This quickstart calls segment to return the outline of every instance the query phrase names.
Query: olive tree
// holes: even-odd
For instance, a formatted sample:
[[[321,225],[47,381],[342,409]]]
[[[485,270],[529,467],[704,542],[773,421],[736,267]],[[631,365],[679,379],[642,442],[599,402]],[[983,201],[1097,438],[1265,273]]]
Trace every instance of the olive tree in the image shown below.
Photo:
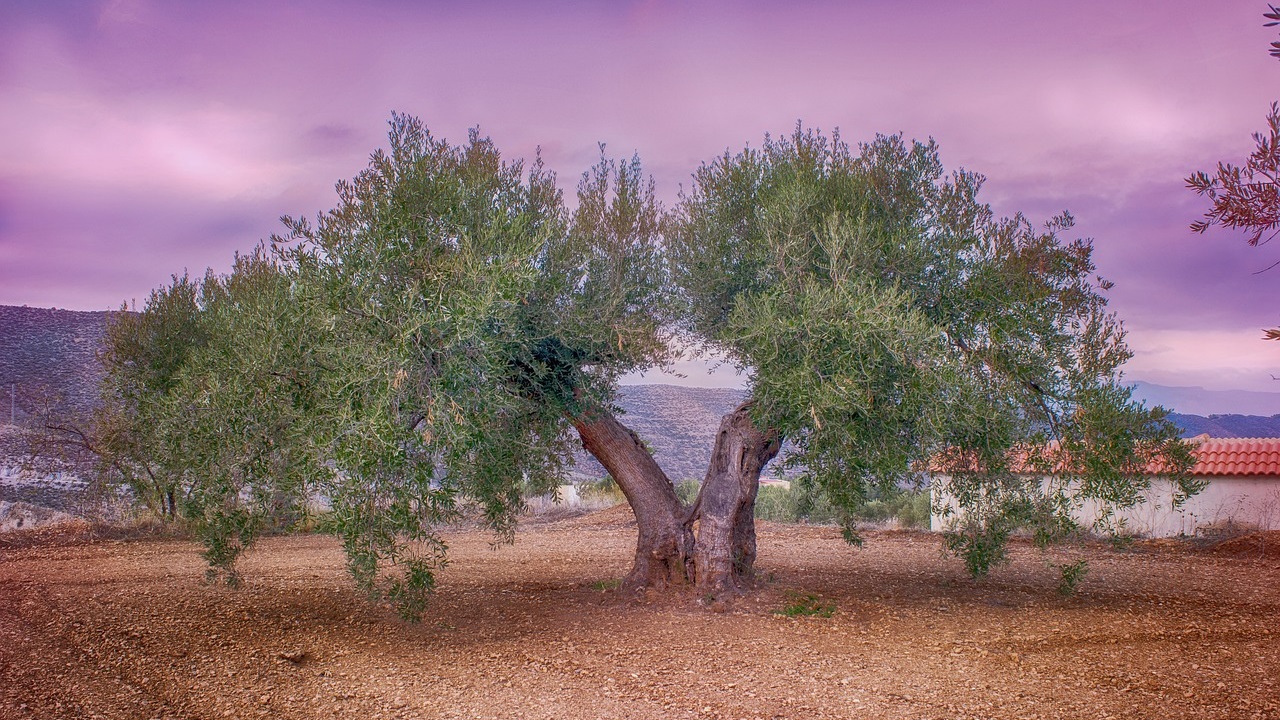
[[[544,164],[505,161],[492,142],[473,131],[463,146],[435,138],[413,117],[394,115],[387,150],[374,152],[365,171],[338,185],[338,205],[312,220],[286,217],[271,261],[260,258],[195,292],[185,280],[152,299],[168,319],[138,320],[158,347],[136,365],[158,409],[152,418],[133,400],[121,406],[159,439],[159,488],[179,488],[177,506],[203,528],[211,559],[226,570],[276,506],[324,500],[358,586],[412,616],[421,609],[447,551],[437,529],[474,502],[498,538],[509,539],[525,497],[559,485],[576,443],[600,460],[624,493],[638,523],[634,563],[623,584],[627,591],[693,586],[701,597],[721,598],[749,588],[756,551],[753,510],[760,474],[790,440],[786,462],[845,511],[846,536],[857,540],[851,510],[871,489],[888,490],[932,467],[947,470],[947,490],[967,512],[949,542],[979,573],[989,566],[1013,526],[1032,526],[1046,539],[1070,526],[1072,510],[1087,498],[1115,508],[1138,502],[1155,466],[1190,491],[1187,453],[1162,415],[1133,402],[1117,371],[1128,355],[1119,322],[1108,313],[1087,241],[1062,239],[1071,222],[1065,214],[1038,230],[1022,217],[998,219],[976,199],[982,178],[963,172],[945,176],[934,146],[885,136],[858,148],[805,128],[701,166],[674,211],[664,214],[638,161],[602,160],[582,176],[572,210]],[[698,345],[721,352],[749,376],[750,399],[724,417],[699,496],[687,507],[643,441],[620,420],[612,404],[621,374],[670,362],[673,345]]]
[[[784,438],[795,444],[785,461],[845,512],[846,538],[857,542],[851,512],[873,487],[886,492],[932,468],[965,515],[948,543],[979,573],[986,571],[1012,527],[1031,525],[1045,538],[1072,526],[1072,511],[1088,499],[1114,509],[1139,503],[1154,467],[1170,474],[1183,496],[1196,489],[1185,474],[1191,458],[1162,411],[1142,408],[1120,381],[1118,368],[1129,356],[1118,320],[1106,311],[1105,282],[1096,276],[1089,241],[1063,239],[1072,219],[1064,214],[1037,230],[1022,216],[1000,219],[976,200],[983,178],[971,173],[944,174],[934,143],[906,143],[898,136],[880,137],[854,151],[841,138],[798,127],[793,134],[704,164],[675,212],[667,239],[673,272],[683,297],[683,332],[722,353],[748,374],[751,397],[724,420],[694,514],[701,522],[695,555],[698,587],[713,593],[744,586],[755,557],[753,510],[760,469],[778,453]]]
[[[295,283],[261,247],[251,255],[236,257],[231,274],[221,277],[209,272],[201,281],[175,276],[171,284],[153,292],[141,312],[119,312],[110,323],[102,356],[105,372],[103,400],[83,440],[98,460],[101,477],[130,487],[136,499],[159,515],[186,520],[205,543],[212,576],[222,575],[235,582],[234,561],[264,529],[300,519],[311,495],[331,473],[310,432],[317,387],[316,330],[294,300]]]
[[[103,402],[96,414],[93,432],[104,472],[130,487],[139,502],[162,516],[175,517],[186,461],[169,446],[164,403],[178,383],[186,359],[205,345],[209,336],[199,322],[199,282],[175,275],[170,285],[152,291],[141,313],[132,313],[123,307],[109,322],[101,359],[104,367]]]

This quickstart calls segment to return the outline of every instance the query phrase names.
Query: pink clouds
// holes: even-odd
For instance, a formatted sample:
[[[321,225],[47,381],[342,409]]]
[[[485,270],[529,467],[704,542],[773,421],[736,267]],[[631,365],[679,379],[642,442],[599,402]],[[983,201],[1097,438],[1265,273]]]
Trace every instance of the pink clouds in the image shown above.
[[[987,199],[1002,212],[1026,210],[1035,221],[1069,208],[1096,242],[1100,272],[1118,283],[1114,296],[1135,344],[1177,332],[1215,332],[1274,324],[1273,281],[1248,275],[1275,258],[1228,237],[1192,237],[1184,227],[1203,210],[1180,184],[1188,172],[1243,155],[1280,83],[1280,65],[1267,57],[1261,3],[1182,1],[1144,7],[1103,1],[1035,5],[1011,0],[965,4],[592,2],[455,4],[383,2],[370,5],[219,2],[180,5],[148,0],[96,3],[27,3],[0,18],[0,303],[99,309],[140,297],[181,268],[228,267],[232,251],[247,249],[274,230],[279,214],[315,213],[332,204],[332,183],[357,171],[380,141],[391,109],[421,115],[437,134],[458,140],[477,123],[510,155],[529,157],[538,146],[567,189],[594,158],[600,140],[615,154],[638,152],[670,203],[697,163],[803,121],[860,141],[879,131],[938,138],[945,162],[988,175]],[[1247,360],[1255,385],[1269,390],[1264,357]],[[1155,353],[1152,374],[1178,357]]]

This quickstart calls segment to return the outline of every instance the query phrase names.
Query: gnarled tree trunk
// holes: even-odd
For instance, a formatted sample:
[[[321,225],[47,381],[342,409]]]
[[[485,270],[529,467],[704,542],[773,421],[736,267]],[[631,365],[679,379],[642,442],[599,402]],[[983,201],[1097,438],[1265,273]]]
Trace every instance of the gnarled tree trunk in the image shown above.
[[[700,596],[723,597],[744,591],[751,579],[756,553],[754,510],[761,471],[779,453],[781,441],[775,432],[762,432],[751,422],[750,411],[754,401],[747,401],[723,418],[699,497],[692,508],[684,508],[675,493],[674,487],[637,435],[604,409],[593,409],[573,419],[584,448],[600,462],[621,488],[637,520],[638,534],[634,565],[622,585],[628,592],[650,588],[660,590],[693,582]],[[696,539],[691,528],[695,520],[698,524]]]
[[[595,408],[572,420],[585,450],[592,454],[610,474],[624,493],[637,520],[638,534],[634,565],[623,583],[623,589],[630,591],[652,588],[658,590],[687,583],[690,579],[690,564],[694,542],[686,512],[675,493],[674,486],[635,433],[624,426],[607,410]]]
[[[714,597],[741,592],[750,580],[756,553],[754,510],[760,474],[765,465],[778,454],[781,444],[776,432],[762,432],[751,422],[750,411],[754,402],[748,400],[723,419],[716,440],[708,470],[693,512],[699,523],[694,554],[697,590],[701,595]]]

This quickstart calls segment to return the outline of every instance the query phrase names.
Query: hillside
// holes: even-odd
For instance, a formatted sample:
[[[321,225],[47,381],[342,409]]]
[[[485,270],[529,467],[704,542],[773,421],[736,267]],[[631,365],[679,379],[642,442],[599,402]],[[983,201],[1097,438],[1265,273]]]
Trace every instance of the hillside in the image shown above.
[[[1225,415],[1270,417],[1280,412],[1280,392],[1233,390],[1211,390],[1200,387],[1160,385],[1139,380],[1134,382],[1134,397],[1149,405],[1158,405],[1188,416],[1202,416]]]
[[[636,432],[652,449],[657,460],[672,480],[701,479],[705,473],[721,418],[744,400],[746,395],[744,390],[715,388],[695,388],[656,384],[621,386],[618,403],[623,412],[620,421]],[[605,476],[605,470],[585,452],[578,452],[575,474],[581,477],[597,478]]]
[[[102,344],[110,312],[84,312],[39,308],[0,306],[0,396],[3,400],[0,422],[20,421],[38,403],[55,402],[79,411],[88,410],[97,401],[97,386],[102,374],[96,355]],[[10,416],[10,391],[17,391],[12,407],[14,418]]]
[[[1241,438],[1280,437],[1280,413],[1269,417],[1263,416],[1231,414],[1212,414],[1206,417],[1198,415],[1171,413],[1169,418],[1181,428],[1183,438],[1204,434],[1219,438]]]

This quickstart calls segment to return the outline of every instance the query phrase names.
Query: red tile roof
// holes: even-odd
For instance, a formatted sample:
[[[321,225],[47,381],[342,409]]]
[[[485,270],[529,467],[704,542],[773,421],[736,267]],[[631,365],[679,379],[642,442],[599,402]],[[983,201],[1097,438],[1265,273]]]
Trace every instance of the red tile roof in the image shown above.
[[[1186,440],[1193,445],[1192,454],[1197,461],[1191,470],[1191,476],[1233,476],[1280,477],[1280,438],[1212,438],[1205,434]],[[945,453],[934,458],[928,466],[931,472],[953,472],[964,466],[971,471],[976,471],[976,461],[965,458],[963,453]],[[1154,464],[1147,468],[1148,473],[1157,475],[1161,474],[1160,466]],[[1063,460],[1059,457],[1057,471],[1061,472]],[[1020,466],[1023,460],[1015,460],[1015,466]],[[1014,472],[1031,472],[1025,468]],[[1056,442],[1049,447],[1056,450]]]
[[[1197,445],[1193,452],[1197,460],[1192,470],[1192,475],[1203,476],[1241,475],[1248,476],[1280,476],[1280,438],[1211,438],[1203,435],[1191,439]]]

